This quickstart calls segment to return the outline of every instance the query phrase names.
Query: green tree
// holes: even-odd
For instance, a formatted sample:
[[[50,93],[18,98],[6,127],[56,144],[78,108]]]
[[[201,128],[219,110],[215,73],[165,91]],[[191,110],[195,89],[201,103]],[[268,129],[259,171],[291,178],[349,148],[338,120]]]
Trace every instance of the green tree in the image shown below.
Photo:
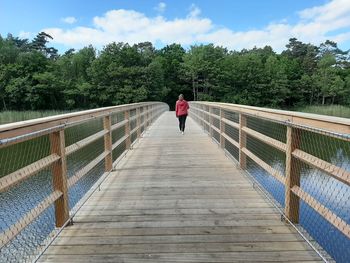
[[[48,46],[53,37],[41,31],[32,41],[15,37],[9,33],[6,37],[0,37],[0,109],[62,109],[91,108],[149,100],[158,100],[167,102],[172,108],[178,95],[182,92],[188,100],[210,100],[252,105],[284,108],[319,103],[338,103],[350,105],[350,61],[349,52],[341,50],[336,43],[328,40],[317,47],[311,44],[302,42],[292,37],[281,54],[276,54],[270,46],[232,51],[211,44],[191,46],[187,51],[180,44],[172,44],[157,50],[149,41],[131,45],[124,43],[110,43],[98,52],[91,45],[78,50],[70,49],[60,56],[55,48]]]
[[[188,52],[184,57],[184,61],[183,66],[184,70],[184,74],[187,78],[188,82],[191,83],[193,93],[195,101],[196,100],[201,98],[199,97],[204,95],[206,99],[212,100],[217,98],[224,93],[221,88],[219,84],[218,76],[220,73],[220,64],[227,54],[227,49],[220,47],[216,47],[212,44],[207,45],[191,46],[191,48]]]
[[[170,105],[173,110],[175,102],[179,94],[184,94],[186,99],[192,100],[192,94],[191,87],[183,76],[185,72],[183,68],[184,56],[186,53],[184,49],[181,45],[177,44],[173,44],[163,47],[159,52],[160,57],[159,61],[162,65],[164,82],[164,96],[163,100]]]

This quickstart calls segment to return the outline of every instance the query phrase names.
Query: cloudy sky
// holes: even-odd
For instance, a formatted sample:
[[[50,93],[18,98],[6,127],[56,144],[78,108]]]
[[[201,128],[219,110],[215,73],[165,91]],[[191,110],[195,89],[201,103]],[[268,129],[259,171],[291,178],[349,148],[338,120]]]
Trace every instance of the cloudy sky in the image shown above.
[[[281,51],[290,37],[296,37],[304,42],[318,44],[328,39],[336,41],[342,49],[350,49],[350,0],[217,0],[187,1],[179,0],[175,1],[131,0],[39,0],[0,0],[0,35],[5,35],[10,32],[15,35],[25,38],[31,38],[41,31],[45,31],[54,37],[52,44],[61,51],[71,48],[79,48],[91,44],[99,48],[112,41],[134,43],[145,41],[151,41],[158,47],[173,43],[179,43],[187,47],[193,44],[206,43],[212,43],[236,50],[244,48],[261,47],[268,45],[272,46],[276,51]]]

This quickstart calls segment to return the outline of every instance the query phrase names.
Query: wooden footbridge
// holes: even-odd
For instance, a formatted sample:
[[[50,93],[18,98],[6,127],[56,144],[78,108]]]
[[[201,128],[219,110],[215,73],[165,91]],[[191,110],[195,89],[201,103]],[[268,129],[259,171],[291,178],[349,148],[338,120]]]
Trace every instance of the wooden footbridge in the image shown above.
[[[33,121],[0,126],[0,137],[4,147],[10,147],[39,136],[48,136],[51,147],[51,155],[0,178],[0,191],[5,192],[47,168],[53,173],[53,191],[50,195],[1,234],[1,243],[4,248],[16,240],[17,236],[44,213],[52,204],[55,208],[56,222],[55,236],[40,244],[40,256],[34,257],[37,262],[323,262],[329,255],[314,242],[305,240],[297,224],[299,220],[300,200],[306,203],[346,238],[350,236],[348,223],[302,189],[300,182],[300,170],[294,164],[298,159],[326,173],[348,187],[350,180],[349,172],[301,150],[298,137],[300,130],[306,130],[305,121],[312,122],[313,132],[326,131],[330,137],[335,130],[342,140],[340,133],[349,132],[349,124],[342,119],[333,118],[324,119],[310,115],[296,114],[292,116],[283,111],[266,111],[257,108],[205,103],[191,103],[191,111],[184,136],[178,131],[175,113],[166,111],[168,106],[160,103],[142,103],[47,118],[43,121]],[[285,207],[276,204],[271,198],[246,171],[248,161],[254,162],[285,188]],[[104,165],[104,170],[92,188],[74,208],[69,207],[69,190],[99,164]],[[249,144],[250,137],[285,153],[286,161],[285,173],[258,157]],[[70,174],[68,158],[88,145],[101,139],[105,147],[91,162]],[[103,130],[67,145],[65,141],[65,131],[70,127],[98,119],[103,119]],[[277,122],[287,127],[285,141],[270,137],[253,129],[249,124],[249,117]],[[114,152],[121,144],[125,147],[114,157]],[[117,138],[113,133],[119,129],[125,132]],[[238,154],[237,162],[233,159],[235,150]]]

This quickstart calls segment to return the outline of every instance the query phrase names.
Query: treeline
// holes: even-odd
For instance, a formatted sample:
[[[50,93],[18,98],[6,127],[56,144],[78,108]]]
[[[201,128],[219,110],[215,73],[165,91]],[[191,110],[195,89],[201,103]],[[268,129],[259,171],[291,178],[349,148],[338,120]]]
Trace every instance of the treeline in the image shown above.
[[[164,101],[172,106],[179,93],[184,93],[187,99],[216,101],[282,108],[319,104],[337,104],[350,105],[350,64],[349,53],[338,48],[336,43],[327,41],[318,46],[301,42],[294,38],[290,39],[283,53],[277,54],[270,46],[239,51],[229,51],[225,48],[212,45],[195,45],[186,50],[180,45],[174,44],[158,49],[148,42],[131,45],[123,43],[112,43],[107,45],[99,52],[92,45],[76,51],[71,49],[60,55],[55,48],[49,46],[50,35],[41,32],[31,41],[12,36],[0,37],[0,110],[83,109],[150,100]]]

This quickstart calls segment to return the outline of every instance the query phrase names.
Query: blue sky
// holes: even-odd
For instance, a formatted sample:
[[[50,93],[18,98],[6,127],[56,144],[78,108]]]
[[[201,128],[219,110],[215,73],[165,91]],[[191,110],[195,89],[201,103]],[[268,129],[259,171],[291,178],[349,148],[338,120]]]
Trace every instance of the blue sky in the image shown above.
[[[256,46],[261,47],[269,44],[277,51],[282,50],[290,37],[296,37],[302,41],[318,44],[328,39],[338,42],[340,47],[346,50],[350,48],[350,0],[290,0],[286,1],[276,0],[254,0],[180,1],[157,1],[149,0],[141,1],[131,0],[127,1],[109,0],[70,0],[52,1],[34,0],[30,1],[18,0],[0,0],[0,34],[5,35],[9,32],[17,36],[31,38],[37,33],[44,30],[54,37],[52,45],[63,51],[69,48],[80,48],[91,43],[98,48],[113,41],[135,43],[145,41],[151,41],[158,47],[175,42],[187,46],[200,43],[212,43],[234,49],[250,48]]]

